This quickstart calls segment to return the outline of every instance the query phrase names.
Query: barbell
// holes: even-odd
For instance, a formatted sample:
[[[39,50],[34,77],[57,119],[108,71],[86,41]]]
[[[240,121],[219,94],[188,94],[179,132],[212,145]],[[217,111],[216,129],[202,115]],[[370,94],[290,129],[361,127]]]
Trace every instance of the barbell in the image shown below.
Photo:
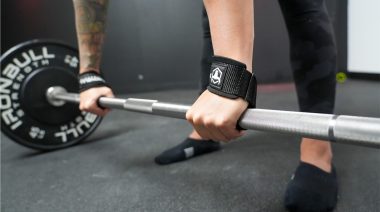
[[[376,147],[380,147],[380,119],[376,118],[352,116],[311,113],[262,109],[247,109],[240,119],[239,126],[245,129],[267,131],[294,134],[306,137],[326,140],[341,143],[345,143]],[[101,107],[119,109],[137,112],[168,117],[186,119],[186,113],[190,106],[186,105],[161,102],[156,100],[132,98],[124,99],[117,98],[101,97],[98,102]],[[62,87],[51,87],[47,90],[46,95],[48,100],[52,105],[61,106],[66,102],[79,103],[79,95],[75,93],[69,93]]]
[[[78,106],[79,100],[77,79],[78,67],[78,52],[71,47],[58,42],[46,40],[33,40],[19,45],[6,52],[1,58],[2,67],[0,85],[1,113],[2,131],[13,140],[23,145],[40,150],[52,150],[62,148],[76,144],[83,140],[93,132],[100,123],[101,118],[93,114],[79,111]],[[260,109],[247,109],[240,119],[238,125],[245,129],[284,133],[325,140],[330,142],[343,143],[369,147],[380,148],[380,118],[326,114]],[[185,115],[190,106],[188,105],[168,103],[155,100],[131,98],[123,99],[117,98],[101,97],[98,102],[101,107],[125,110],[175,118],[185,119]]]

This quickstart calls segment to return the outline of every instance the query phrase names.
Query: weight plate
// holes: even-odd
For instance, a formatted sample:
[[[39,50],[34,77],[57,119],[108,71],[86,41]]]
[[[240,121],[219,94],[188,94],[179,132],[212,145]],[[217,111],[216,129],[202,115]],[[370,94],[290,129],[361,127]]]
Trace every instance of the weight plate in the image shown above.
[[[78,51],[70,46],[55,41],[47,40],[32,40],[18,45],[7,51],[0,59],[1,63],[0,96],[1,106],[0,104],[2,130],[6,135],[16,142],[25,146],[41,150],[53,150],[71,146],[83,140],[92,133],[101,122],[101,117],[95,115],[90,113],[80,111],[77,104],[67,103],[62,106],[58,107],[50,105],[47,100],[45,94],[47,89],[51,86],[62,86],[69,92],[78,92],[78,87],[77,77],[79,66]]]

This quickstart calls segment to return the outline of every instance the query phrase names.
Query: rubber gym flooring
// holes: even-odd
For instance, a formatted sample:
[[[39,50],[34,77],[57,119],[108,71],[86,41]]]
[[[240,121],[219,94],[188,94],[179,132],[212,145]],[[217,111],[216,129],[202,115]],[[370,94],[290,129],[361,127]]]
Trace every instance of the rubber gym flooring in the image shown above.
[[[192,159],[188,161],[165,166],[156,165],[153,161],[154,157],[166,149],[182,141],[191,128],[185,121],[123,111],[113,111],[103,121],[101,125],[88,140],[77,146],[53,152],[41,153],[19,146],[2,135],[1,140],[1,212],[68,212],[107,211],[111,212],[124,211],[261,211],[269,212],[285,211],[283,207],[283,195],[287,182],[298,163],[300,138],[296,136],[253,131],[248,132],[246,136],[224,146],[223,151]],[[336,211],[345,212],[380,212],[380,150],[371,148],[348,145],[334,144],[334,163],[337,168],[340,189],[340,196]],[[356,80],[350,80],[338,85],[336,114],[357,115],[380,117],[380,83]],[[288,85],[262,86],[259,91],[258,108],[289,110],[297,110],[296,98],[293,87]],[[190,103],[196,98],[197,90],[173,90],[148,93],[134,94],[133,97],[147,98],[180,103]]]

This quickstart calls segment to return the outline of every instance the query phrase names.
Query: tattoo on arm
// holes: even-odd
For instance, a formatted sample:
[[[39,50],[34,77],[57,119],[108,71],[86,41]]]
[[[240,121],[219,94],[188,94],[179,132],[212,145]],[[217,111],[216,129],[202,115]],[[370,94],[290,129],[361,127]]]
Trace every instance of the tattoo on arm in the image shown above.
[[[74,4],[76,20],[76,26],[77,32],[78,42],[80,53],[80,71],[82,72],[88,69],[94,69],[98,70],[100,65],[101,55],[105,31],[106,20],[108,4],[108,0],[73,0]]]

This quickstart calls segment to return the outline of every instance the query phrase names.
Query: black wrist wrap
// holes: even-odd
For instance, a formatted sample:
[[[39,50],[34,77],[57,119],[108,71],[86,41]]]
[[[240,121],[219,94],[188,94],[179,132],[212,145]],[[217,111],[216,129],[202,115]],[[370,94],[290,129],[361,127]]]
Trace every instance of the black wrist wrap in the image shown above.
[[[218,56],[214,56],[212,60],[209,85],[207,88],[210,92],[227,98],[234,99],[241,97],[246,100],[249,104],[249,108],[255,108],[256,104],[257,83],[254,75],[246,70],[246,65],[238,61],[231,59],[223,57]]]
[[[104,86],[109,87],[105,80],[102,78],[100,74],[95,71],[88,71],[84,73],[78,75],[79,85],[79,92],[82,92],[91,88]]]

